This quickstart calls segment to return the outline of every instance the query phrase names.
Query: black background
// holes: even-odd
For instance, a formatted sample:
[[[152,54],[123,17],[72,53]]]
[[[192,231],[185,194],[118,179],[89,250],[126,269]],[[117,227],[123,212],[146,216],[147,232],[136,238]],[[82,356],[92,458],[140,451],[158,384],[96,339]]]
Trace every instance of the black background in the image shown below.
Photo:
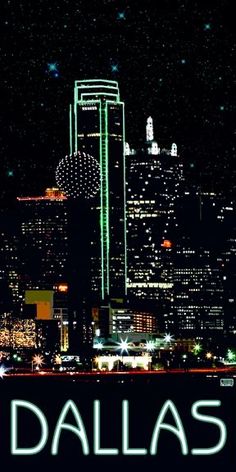
[[[15,466],[21,470],[32,466],[65,467],[72,465],[77,468],[92,466],[107,469],[117,466],[134,467],[141,471],[145,467],[165,466],[166,471],[181,465],[182,470],[188,470],[189,466],[200,466],[211,467],[221,464],[231,467],[236,464],[235,423],[236,418],[235,397],[235,387],[220,387],[220,381],[218,377],[207,378],[198,374],[187,374],[139,375],[127,377],[123,374],[116,376],[100,376],[79,380],[60,378],[48,378],[38,377],[25,379],[5,377],[1,384],[1,403],[0,412],[1,456],[5,465]],[[212,415],[222,419],[227,426],[227,443],[220,453],[210,456],[182,456],[179,441],[174,435],[166,431],[161,431],[157,456],[135,456],[94,456],[93,451],[93,402],[96,398],[101,401],[101,447],[121,447],[121,401],[128,398],[130,406],[130,447],[149,447],[154,426],[161,408],[167,399],[171,399],[177,408],[184,426],[190,451],[193,448],[205,448],[215,446],[219,439],[219,430],[216,426],[194,420],[191,416],[191,407],[194,402],[200,400],[221,400],[222,406],[215,408],[202,408],[201,413]],[[40,408],[47,418],[50,432],[48,442],[43,451],[34,456],[10,456],[10,403],[11,399],[22,399],[33,403]],[[90,446],[90,455],[83,456],[80,440],[72,433],[65,431],[61,434],[58,456],[51,456],[50,451],[53,433],[61,410],[65,403],[70,398],[76,403],[84,422]],[[31,412],[20,410],[19,417],[19,447],[33,447],[39,439],[39,430],[38,421]],[[174,424],[172,417],[167,415],[165,421]],[[68,415],[67,421],[74,425],[73,416]]]
[[[89,0],[37,0],[2,0],[0,9],[1,49],[0,59],[2,100],[0,124],[1,128],[0,155],[1,163],[0,176],[1,186],[0,197],[7,203],[10,196],[41,193],[46,186],[54,184],[54,171],[58,162],[69,150],[68,117],[68,106],[72,101],[74,80],[100,78],[118,80],[121,91],[121,96],[126,105],[126,131],[127,139],[133,147],[145,141],[145,120],[150,115],[154,117],[155,137],[161,147],[169,147],[175,141],[184,160],[186,176],[195,182],[201,182],[208,188],[230,192],[235,184],[235,122],[234,118],[235,50],[235,18],[233,12],[234,1],[226,0],[199,1],[189,0]],[[50,71],[49,64],[56,64],[56,70]]]

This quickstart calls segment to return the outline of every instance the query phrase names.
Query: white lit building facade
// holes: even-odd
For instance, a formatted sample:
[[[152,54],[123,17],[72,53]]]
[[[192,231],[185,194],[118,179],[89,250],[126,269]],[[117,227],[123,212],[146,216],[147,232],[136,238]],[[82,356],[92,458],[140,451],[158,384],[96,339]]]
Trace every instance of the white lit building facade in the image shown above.
[[[169,150],[161,149],[155,139],[152,117],[148,117],[146,128],[146,147],[136,152],[126,145],[127,158],[127,202],[128,280],[127,285],[129,298],[141,301],[143,309],[151,310],[156,315],[159,331],[169,332],[177,336],[210,336],[214,333],[223,333],[225,326],[223,280],[222,268],[217,259],[222,252],[222,245],[215,247],[210,239],[206,237],[210,226],[214,227],[213,223],[217,225],[222,217],[222,200],[211,194],[203,195],[195,191],[186,192],[186,184],[183,177],[183,163],[178,154],[177,146],[174,142]]]

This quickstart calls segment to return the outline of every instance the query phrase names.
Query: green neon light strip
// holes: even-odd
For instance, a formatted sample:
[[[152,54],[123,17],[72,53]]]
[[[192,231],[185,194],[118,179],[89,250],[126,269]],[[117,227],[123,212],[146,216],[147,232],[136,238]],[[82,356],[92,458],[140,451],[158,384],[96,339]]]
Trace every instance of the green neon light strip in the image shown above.
[[[101,109],[102,105],[100,100],[99,119],[100,117],[100,144],[99,142],[100,150],[100,167],[101,171],[100,176],[101,185],[100,196],[100,203],[101,207],[100,214],[100,221],[101,241],[101,285],[102,299],[104,299],[105,292],[104,281],[104,247],[103,243],[104,239],[103,216],[103,183],[102,162],[102,111]]]
[[[108,103],[106,100],[105,117],[105,154],[106,176],[106,228],[106,246],[107,272],[106,277],[107,289],[107,293],[109,296],[110,288],[109,274],[110,270],[110,240],[109,219],[109,180],[108,176],[109,168],[108,157],[109,159],[108,152]]]
[[[70,154],[71,156],[73,153],[73,148],[72,141],[73,137],[72,124],[72,105],[70,105],[69,108],[69,136]]]
[[[96,85],[78,85],[78,89],[80,90],[81,89],[91,88],[91,89],[95,88],[94,89],[98,88],[100,89],[117,90],[118,92],[118,87],[114,85],[115,86],[108,85],[98,84]]]
[[[109,294],[109,256],[108,258],[109,250],[109,226],[108,213],[109,209],[107,208],[108,196],[108,166],[107,162],[108,148],[107,138],[108,139],[106,128],[107,128],[107,114],[106,109],[102,110],[102,99],[96,100],[78,100],[78,106],[93,104],[99,105],[100,138],[99,146],[100,154],[101,179],[100,202],[101,207],[100,214],[100,227],[101,249],[101,293],[102,299]],[[77,132],[77,127],[75,127],[75,147],[77,150],[77,143],[78,139]],[[76,103],[75,109],[76,111],[77,104]]]
[[[105,93],[100,92],[98,93],[94,92],[96,93],[81,93],[81,100],[84,100],[84,97],[91,96],[107,96],[111,97],[112,96],[116,98],[117,99],[119,99],[119,95],[118,94],[103,92]]]
[[[88,80],[83,80],[75,81],[75,84],[76,86],[81,83],[83,84],[84,83],[103,83],[112,84],[116,84],[117,88],[118,86],[118,82],[116,81],[101,79],[86,79]]]
[[[124,252],[125,276],[125,295],[127,295],[127,232],[127,228],[126,207],[126,166],[125,145],[125,107],[124,103],[122,103],[123,115],[123,175],[124,195]]]
[[[78,88],[75,84],[74,93],[74,103],[77,103],[78,101]]]
[[[100,155],[101,177],[101,212],[100,216],[101,236],[101,252],[102,284],[102,299],[105,295],[109,295],[109,246],[110,248],[109,240],[109,192],[108,169],[108,117],[107,102],[100,102]]]
[[[77,133],[78,135],[77,126],[78,128],[77,119],[77,109],[78,95],[78,91],[77,87],[75,87],[74,92],[74,130],[75,134],[74,139],[75,152],[79,151],[78,150],[78,138]]]

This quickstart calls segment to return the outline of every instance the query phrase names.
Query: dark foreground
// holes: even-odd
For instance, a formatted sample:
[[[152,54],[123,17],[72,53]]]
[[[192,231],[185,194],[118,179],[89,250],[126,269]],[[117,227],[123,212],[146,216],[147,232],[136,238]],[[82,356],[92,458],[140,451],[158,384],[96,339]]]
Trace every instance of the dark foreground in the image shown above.
[[[8,376],[0,381],[0,451],[3,465],[22,471],[45,467],[60,470],[67,468],[78,470],[95,467],[104,471],[122,467],[126,470],[132,467],[141,471],[148,466],[156,470],[164,466],[166,471],[180,468],[187,471],[191,467],[201,467],[205,470],[222,464],[222,468],[236,466],[236,387],[220,387],[220,378],[232,378],[236,381],[235,373],[226,372],[218,373],[188,372],[175,375],[166,373],[162,375],[128,375],[124,373],[109,375],[51,376],[47,375],[19,376]],[[32,403],[40,409],[47,421],[49,433],[48,439],[42,451],[35,455],[12,455],[10,451],[12,429],[10,425],[10,410],[12,400],[22,400]],[[62,408],[68,400],[73,400],[82,418],[88,439],[89,447],[89,455],[83,455],[80,439],[72,432],[64,429],[60,437],[58,455],[51,455],[51,447],[56,425]],[[161,428],[157,453],[150,456],[150,445],[155,423],[163,405],[167,400],[171,400],[175,406],[183,425],[188,447],[188,455],[182,455],[180,440],[171,432]],[[202,408],[199,412],[222,420],[225,424],[227,431],[227,439],[224,447],[218,454],[208,455],[191,455],[192,449],[201,448],[206,449],[218,444],[220,431],[217,425],[205,420],[200,421],[192,417],[191,410],[193,403],[201,400],[210,400],[220,402],[219,406]],[[39,440],[41,432],[38,419],[29,410],[21,408],[18,417],[18,432],[19,448],[29,448],[35,446]],[[122,400],[129,400],[129,447],[147,449],[147,455],[125,455],[122,451]],[[119,454],[115,456],[103,455],[94,455],[94,400],[100,400],[101,421],[100,428],[101,448],[115,448],[119,450]],[[163,421],[176,427],[173,417],[169,412]],[[65,419],[68,424],[75,425],[75,419],[70,411]]]

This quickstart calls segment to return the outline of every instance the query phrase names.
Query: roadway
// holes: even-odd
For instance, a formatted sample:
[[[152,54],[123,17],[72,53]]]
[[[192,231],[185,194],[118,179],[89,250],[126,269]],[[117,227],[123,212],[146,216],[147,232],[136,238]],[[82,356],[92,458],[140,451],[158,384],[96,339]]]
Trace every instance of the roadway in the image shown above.
[[[156,370],[140,371],[136,370],[124,371],[64,371],[60,372],[49,369],[42,369],[34,372],[30,371],[23,371],[23,372],[19,369],[13,372],[11,371],[4,373],[4,377],[39,377],[43,376],[50,377],[66,377],[70,376],[75,378],[86,377],[101,377],[114,376],[114,377],[122,375],[123,376],[137,376],[141,375],[146,376],[170,375],[191,374],[205,374],[214,375],[227,374],[236,375],[236,366],[223,366],[225,367],[209,368],[202,368],[180,369]]]

